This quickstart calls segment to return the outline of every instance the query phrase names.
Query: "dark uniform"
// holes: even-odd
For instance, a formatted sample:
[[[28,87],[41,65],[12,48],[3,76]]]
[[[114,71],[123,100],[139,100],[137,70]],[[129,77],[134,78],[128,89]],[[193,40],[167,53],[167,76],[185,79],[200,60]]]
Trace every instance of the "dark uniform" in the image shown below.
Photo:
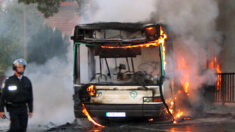
[[[24,76],[21,77],[23,78],[19,78],[15,75],[12,76],[5,80],[4,86],[2,89],[2,94],[0,102],[0,112],[4,112],[4,106],[5,106],[10,115],[11,125],[10,123],[10,128],[9,132],[26,132],[28,121],[28,111],[31,112],[33,112],[33,94],[31,81],[26,77]]]

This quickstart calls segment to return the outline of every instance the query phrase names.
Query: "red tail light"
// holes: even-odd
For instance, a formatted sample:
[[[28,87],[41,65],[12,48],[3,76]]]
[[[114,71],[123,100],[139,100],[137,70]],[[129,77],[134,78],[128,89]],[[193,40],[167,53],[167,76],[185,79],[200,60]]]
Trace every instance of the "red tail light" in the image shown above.
[[[161,100],[162,102],[161,97],[154,97],[153,100],[153,102],[161,102]]]
[[[87,89],[86,89],[90,96],[95,96],[96,94],[96,92],[95,85],[89,85],[91,86],[87,87]]]
[[[162,102],[162,101],[161,97],[144,97],[144,100],[142,101],[147,102]]]

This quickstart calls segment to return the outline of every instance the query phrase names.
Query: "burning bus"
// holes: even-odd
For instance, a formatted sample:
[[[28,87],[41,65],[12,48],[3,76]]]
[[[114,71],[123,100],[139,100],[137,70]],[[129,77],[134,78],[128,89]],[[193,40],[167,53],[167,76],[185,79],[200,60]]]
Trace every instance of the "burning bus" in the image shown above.
[[[171,91],[172,89],[167,84],[167,78],[165,77],[166,61],[166,53],[171,46],[167,39],[167,36],[164,30],[164,26],[159,24],[133,23],[126,23],[110,22],[108,23],[102,23],[82,24],[75,27],[74,34],[71,38],[74,42],[74,97],[74,110],[76,118],[84,118],[86,115],[91,122],[92,117],[105,118],[120,118],[143,117],[156,117],[166,113],[171,114],[166,103],[166,91]]]

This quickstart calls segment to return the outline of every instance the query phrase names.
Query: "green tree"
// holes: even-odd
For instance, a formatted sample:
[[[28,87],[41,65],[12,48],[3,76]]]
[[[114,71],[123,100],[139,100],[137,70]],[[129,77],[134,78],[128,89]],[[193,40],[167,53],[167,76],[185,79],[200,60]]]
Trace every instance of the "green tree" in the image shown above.
[[[52,28],[51,28],[46,25],[41,25],[41,27],[38,33],[34,34],[31,38],[29,42],[31,45],[29,43],[28,48],[28,54],[29,52],[28,61],[31,62],[36,62],[37,64],[41,64],[45,63],[48,59],[50,59],[55,56],[60,57],[65,57],[65,53],[67,52],[67,48],[69,45],[69,41],[67,35],[63,41],[62,37],[62,33],[58,30],[53,31]]]
[[[19,58],[23,58],[24,50],[24,40],[25,38],[28,46],[28,62],[35,62],[39,64],[43,64],[45,62],[49,59],[55,56],[64,56],[69,42],[68,39],[62,39],[61,32],[57,30],[53,31],[51,27],[49,27],[44,23],[44,19],[42,15],[41,15],[33,4],[25,6],[24,4],[20,4],[16,1],[8,1],[6,5],[5,5],[3,9],[0,2],[0,74],[4,74],[6,70],[12,63],[14,59]],[[24,27],[24,21],[27,26],[26,30]],[[24,30],[25,30],[26,35],[24,35]]]
[[[20,2],[27,4],[35,4],[37,5],[37,9],[43,14],[44,14],[45,17],[49,17],[52,16],[59,11],[60,3],[66,1],[76,1],[80,10],[80,11],[84,9],[89,2],[91,0],[17,0]]]
[[[4,75],[5,72],[8,67],[12,64],[12,60],[18,56],[20,56],[21,52],[18,52],[18,49],[20,49],[20,47],[17,41],[17,39],[13,40],[7,37],[1,36],[0,39],[0,75]]]
[[[17,1],[22,2],[26,4],[37,4],[37,9],[44,14],[45,17],[48,17],[53,15],[53,14],[58,12],[58,9],[60,5],[60,1],[61,2],[66,0],[19,0]]]

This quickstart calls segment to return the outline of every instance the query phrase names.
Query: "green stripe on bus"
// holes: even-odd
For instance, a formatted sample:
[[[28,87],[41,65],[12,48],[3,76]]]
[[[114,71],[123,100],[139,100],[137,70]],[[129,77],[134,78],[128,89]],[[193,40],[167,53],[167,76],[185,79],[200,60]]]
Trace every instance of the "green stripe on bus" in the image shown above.
[[[162,45],[160,45],[160,49],[161,59],[161,66],[162,64],[161,68],[162,72],[162,76],[164,76],[165,75],[164,66],[163,58]]]

